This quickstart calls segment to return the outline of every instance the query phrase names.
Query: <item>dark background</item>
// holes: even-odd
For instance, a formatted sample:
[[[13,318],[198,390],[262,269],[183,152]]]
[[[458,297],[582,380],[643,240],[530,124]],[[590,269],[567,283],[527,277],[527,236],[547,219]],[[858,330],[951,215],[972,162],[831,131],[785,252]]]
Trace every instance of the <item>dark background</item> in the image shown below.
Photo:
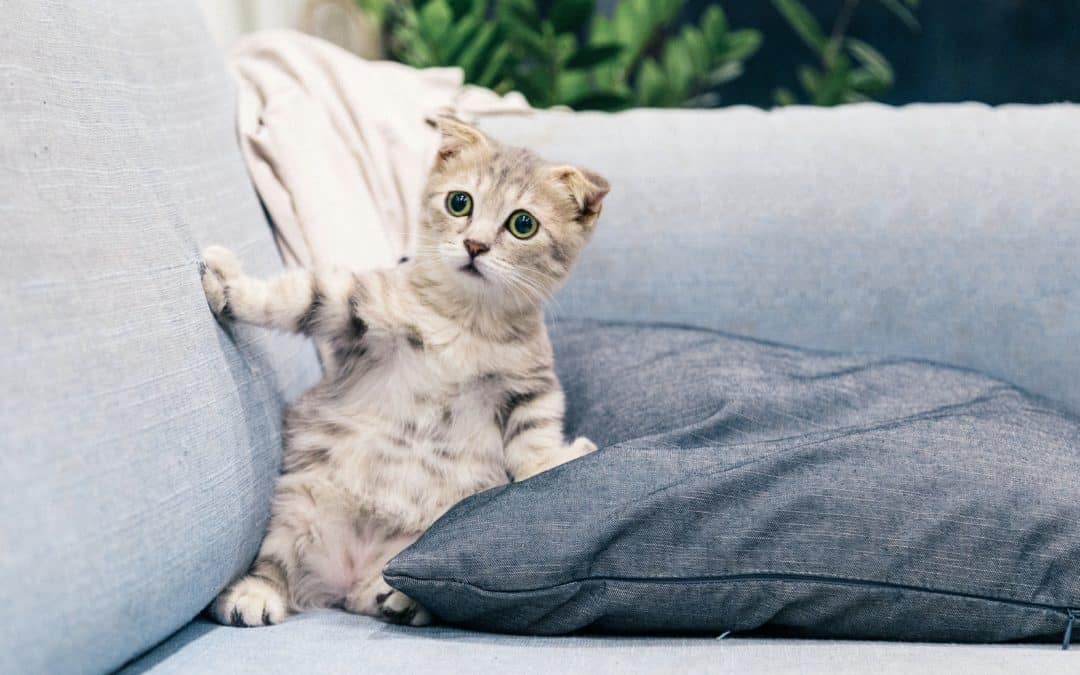
[[[914,33],[874,0],[863,0],[848,35],[864,40],[882,52],[892,63],[896,78],[895,86],[880,99],[887,103],[980,101],[992,104],[1080,101],[1080,0],[923,0],[915,13],[922,29]],[[721,106],[742,103],[771,107],[773,88],[781,85],[800,93],[794,72],[800,63],[813,63],[813,56],[782,19],[769,0],[728,0],[720,2],[733,28],[755,27],[765,34],[761,50],[747,63],[745,75],[719,89]],[[828,32],[844,0],[803,0]],[[689,0],[683,18],[694,19],[710,1],[704,0]],[[597,6],[608,11],[612,2],[601,0]]]

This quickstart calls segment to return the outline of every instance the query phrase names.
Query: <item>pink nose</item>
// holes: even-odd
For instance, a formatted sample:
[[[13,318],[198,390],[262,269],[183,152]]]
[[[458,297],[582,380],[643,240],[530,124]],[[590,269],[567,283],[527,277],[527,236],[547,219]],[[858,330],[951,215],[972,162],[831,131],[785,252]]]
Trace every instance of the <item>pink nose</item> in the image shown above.
[[[464,242],[464,246],[469,254],[470,258],[474,258],[489,251],[491,246],[471,239],[466,239]]]

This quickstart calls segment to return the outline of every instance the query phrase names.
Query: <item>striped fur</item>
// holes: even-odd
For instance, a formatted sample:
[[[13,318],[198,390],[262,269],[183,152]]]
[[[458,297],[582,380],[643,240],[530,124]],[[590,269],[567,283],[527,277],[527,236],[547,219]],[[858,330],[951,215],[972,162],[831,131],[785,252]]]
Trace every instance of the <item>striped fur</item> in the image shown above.
[[[528,477],[596,449],[584,437],[567,444],[562,435],[564,396],[553,369],[553,354],[543,323],[542,304],[560,286],[592,231],[607,183],[585,170],[547,164],[526,150],[502,146],[455,120],[436,120],[444,139],[427,187],[420,244],[408,261],[391,270],[356,273],[338,270],[294,270],[268,281],[246,276],[234,254],[217,246],[206,249],[203,282],[209,303],[218,318],[313,336],[326,360],[324,379],[286,411],[283,472],[278,482],[268,531],[251,572],[224,590],[211,609],[221,623],[244,626],[278,623],[291,611],[332,606],[416,626],[430,621],[427,611],[383,582],[381,567],[458,500],[484,489]],[[518,209],[526,209],[541,223],[538,233],[525,241],[513,237],[506,228],[507,217]],[[474,206],[469,216],[454,217],[444,207],[449,191],[468,191]],[[463,270],[470,262],[466,238],[490,247],[472,261],[477,272]]]

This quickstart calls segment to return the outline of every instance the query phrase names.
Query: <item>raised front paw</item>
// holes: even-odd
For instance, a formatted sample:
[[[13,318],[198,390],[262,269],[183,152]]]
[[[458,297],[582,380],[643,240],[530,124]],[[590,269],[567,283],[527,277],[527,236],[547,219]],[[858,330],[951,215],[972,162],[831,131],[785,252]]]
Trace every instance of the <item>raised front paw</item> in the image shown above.
[[[242,270],[240,263],[236,256],[229,250],[219,246],[211,246],[203,251],[204,264],[202,270],[202,283],[208,303],[213,313],[220,318],[230,318],[229,297],[229,288],[230,282],[240,277]]]
[[[246,576],[237,581],[218,596],[211,608],[211,614],[220,624],[241,627],[248,627],[277,624],[282,622],[287,614],[287,601],[281,589],[263,578],[256,576]]]

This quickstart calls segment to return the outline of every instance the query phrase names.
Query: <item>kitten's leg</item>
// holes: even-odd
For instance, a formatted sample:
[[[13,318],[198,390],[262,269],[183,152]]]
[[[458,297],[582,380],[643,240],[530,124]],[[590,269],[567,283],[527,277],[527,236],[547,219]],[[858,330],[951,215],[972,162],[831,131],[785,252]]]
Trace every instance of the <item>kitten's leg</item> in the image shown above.
[[[238,259],[231,251],[213,245],[204,251],[205,269],[202,275],[204,291],[212,311],[221,319],[231,319],[288,332],[300,333],[331,341],[345,339],[361,339],[369,326],[360,315],[362,309],[368,321],[373,313],[371,286],[383,281],[376,273],[361,275],[342,270],[313,271],[293,269],[271,280],[256,279],[245,274]]]
[[[498,414],[503,427],[503,440],[508,472],[514,481],[520,481],[544,471],[595,451],[597,446],[585,437],[579,437],[569,444],[565,444],[562,433],[562,424],[565,406],[563,393],[556,383],[533,390],[508,394]]]
[[[389,586],[380,573],[356,585],[346,597],[344,608],[350,612],[372,616],[391,623],[414,626],[423,626],[431,623],[432,618],[429,612],[409,597]]]
[[[220,624],[241,627],[249,627],[281,623],[288,615],[288,586],[287,575],[282,562],[276,558],[264,557],[260,551],[260,558],[256,560],[250,572],[236,581],[224,590],[211,605],[211,614]]]

